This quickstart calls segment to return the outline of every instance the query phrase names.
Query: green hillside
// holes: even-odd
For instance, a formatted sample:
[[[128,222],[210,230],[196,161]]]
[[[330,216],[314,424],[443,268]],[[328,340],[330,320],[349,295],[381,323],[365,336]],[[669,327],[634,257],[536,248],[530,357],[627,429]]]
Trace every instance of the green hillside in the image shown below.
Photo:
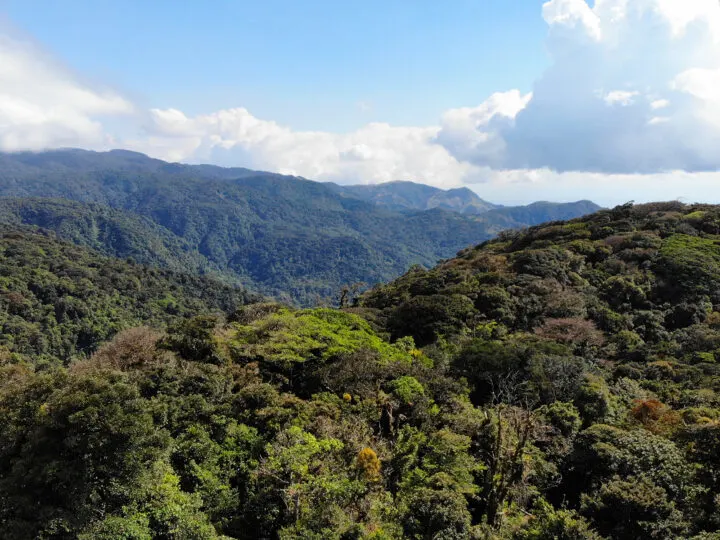
[[[184,318],[204,313],[229,312],[255,298],[239,289],[226,286],[216,281],[181,273],[142,266],[135,263],[104,257],[93,251],[56,240],[54,236],[8,225],[0,225],[0,354],[5,362],[27,361],[34,364],[45,362],[68,361],[74,356],[90,353],[122,329],[143,325],[161,327]]]
[[[418,183],[403,181],[398,181],[386,183],[367,185],[342,186],[330,183],[325,185],[343,195],[369,201],[384,207],[395,210],[426,210],[436,208],[440,208],[465,214],[481,214],[490,210],[502,207],[482,199],[468,188],[460,188],[445,190]]]
[[[94,203],[82,203],[70,200],[26,197],[28,198],[0,198],[0,224],[33,226],[54,232],[59,238],[87,247],[109,256],[132,259],[137,262],[181,272],[200,274],[210,272],[229,281],[238,281],[232,274],[223,273],[183,239],[145,217]]]
[[[375,287],[345,309],[295,309],[273,303],[250,304],[224,316],[173,320],[164,332],[140,328],[123,331],[89,358],[77,358],[66,367],[30,363],[8,355],[0,360],[0,519],[4,538],[103,539],[450,539],[551,540],[664,538],[715,539],[720,530],[720,207],[660,203],[609,209],[581,218],[505,233],[427,271],[416,267],[394,282]],[[24,242],[20,260],[34,260],[39,241]],[[131,283],[117,283],[118,298],[136,294]],[[139,268],[114,261],[126,274]]]
[[[326,185],[298,178],[238,169],[172,164],[127,151],[100,153],[77,150],[63,150],[38,153],[0,154],[0,197],[25,198],[30,197],[59,198],[109,207],[116,213],[93,206],[85,210],[53,202],[14,202],[3,211],[9,221],[35,225],[49,224],[63,237],[120,257],[134,251],[139,261],[193,272],[213,270],[225,278],[281,300],[307,305],[336,298],[341,286],[361,282],[371,284],[396,278],[414,264],[431,266],[461,249],[491,237],[500,228],[524,226],[548,219],[548,212],[528,212],[519,219],[500,214],[496,221],[491,211],[476,217],[436,208],[426,211],[399,212],[337,193]],[[83,212],[103,220],[121,238],[117,241],[107,235],[98,236],[84,220]],[[554,212],[576,216],[598,208],[590,203],[554,205]],[[19,210],[25,204],[32,208]]]

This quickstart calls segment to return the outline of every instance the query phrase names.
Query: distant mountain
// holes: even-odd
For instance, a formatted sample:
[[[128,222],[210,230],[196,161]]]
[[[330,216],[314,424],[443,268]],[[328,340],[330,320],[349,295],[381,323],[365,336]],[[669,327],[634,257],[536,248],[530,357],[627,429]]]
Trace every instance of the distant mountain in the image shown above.
[[[393,210],[425,210],[437,208],[458,212],[462,214],[480,214],[502,206],[485,201],[476,195],[473,191],[467,188],[460,188],[445,190],[422,184],[405,181],[396,181],[373,185],[361,185],[343,186],[332,183],[326,184],[332,189],[343,195],[368,201]]]
[[[590,200],[582,200],[566,204],[540,201],[524,206],[496,208],[480,216],[478,220],[485,223],[488,232],[494,235],[504,230],[523,228],[529,225],[562,220],[567,220],[593,213],[601,208]]]
[[[144,264],[197,274],[215,273],[222,274],[221,269],[213,265],[193,248],[190,243],[146,217],[94,203],[82,203],[70,200],[27,197],[23,198],[0,198],[0,223],[11,225],[30,225],[54,232],[60,238],[92,249],[106,255],[133,259]],[[235,282],[231,275],[225,275],[226,281]]]
[[[408,209],[400,211],[338,192],[338,188],[300,178],[236,168],[173,164],[128,151],[94,152],[78,150],[58,150],[39,153],[0,154],[0,197],[14,198],[0,203],[0,221],[50,228],[63,238],[119,257],[132,257],[139,262],[196,273],[214,272],[225,280],[282,300],[304,304],[335,296],[342,285],[359,282],[371,284],[392,279],[414,264],[429,266],[467,246],[490,238],[501,229],[523,227],[551,219],[579,216],[598,208],[590,203],[551,204],[527,210],[499,208],[474,216],[436,207],[428,210]]]
[[[262,173],[244,168],[228,168],[211,165],[189,165],[177,163],[170,163],[150,157],[141,153],[125,150],[113,150],[106,152],[96,152],[73,148],[36,152],[0,153],[0,166],[3,176],[19,179],[30,177],[40,174],[47,174],[50,170],[53,175],[87,173],[97,173],[101,171],[122,171],[126,173],[157,174],[170,174],[182,176],[198,176],[214,179],[234,179],[257,175],[274,176],[283,176],[272,173]]]

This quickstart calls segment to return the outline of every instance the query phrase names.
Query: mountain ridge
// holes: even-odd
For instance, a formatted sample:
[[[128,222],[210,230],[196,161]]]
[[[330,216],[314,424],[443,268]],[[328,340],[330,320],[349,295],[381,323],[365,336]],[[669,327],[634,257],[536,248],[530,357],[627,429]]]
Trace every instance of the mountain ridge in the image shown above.
[[[113,227],[115,231],[147,230],[148,238],[165,238],[158,245],[182,246],[187,271],[213,271],[262,294],[305,305],[336,296],[343,285],[361,282],[371,284],[394,278],[416,263],[427,267],[469,245],[487,239],[504,227],[522,227],[555,218],[589,212],[597,206],[557,204],[518,214],[508,209],[493,209],[477,216],[467,215],[441,208],[396,211],[359,198],[343,196],[323,183],[272,173],[199,165],[172,164],[134,152],[116,151],[102,153],[76,150],[35,153],[0,154],[0,197],[13,198],[41,197],[45,199],[67,199],[80,204],[100,204],[115,210],[112,219],[125,225]],[[78,235],[87,228],[82,223],[80,208],[59,207],[36,201],[15,204],[15,210],[5,208],[8,221],[39,226],[40,215],[25,210],[19,216],[17,206],[44,206],[43,212],[75,213],[76,231],[55,227],[65,238],[85,243]],[[143,263],[160,264],[148,249],[132,239]],[[109,255],[132,256],[127,249],[95,245]],[[99,215],[97,207],[88,209],[89,214]],[[46,214],[45,223],[54,223]],[[132,214],[122,218],[117,212]]]
[[[410,181],[392,181],[386,183],[362,185],[341,185],[334,183],[325,183],[332,189],[346,196],[359,198],[395,210],[426,210],[438,207],[463,214],[477,215],[503,206],[483,200],[474,192],[466,187],[453,188],[445,190],[424,184]]]

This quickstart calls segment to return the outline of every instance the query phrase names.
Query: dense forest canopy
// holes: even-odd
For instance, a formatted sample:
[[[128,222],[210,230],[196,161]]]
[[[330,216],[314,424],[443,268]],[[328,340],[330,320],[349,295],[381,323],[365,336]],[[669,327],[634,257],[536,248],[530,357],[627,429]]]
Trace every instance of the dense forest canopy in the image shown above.
[[[481,214],[494,209],[501,208],[502,205],[493,204],[480,198],[476,193],[466,187],[444,190],[430,186],[406,181],[386,182],[388,183],[347,186],[343,186],[332,183],[325,184],[330,188],[346,196],[373,202],[378,205],[397,210],[426,210],[434,208],[441,208],[458,212],[464,214]]]
[[[0,360],[0,521],[4,537],[57,539],[250,538],[313,539],[553,539],[720,538],[720,206],[661,204],[622,206],[580,218],[502,234],[428,270],[416,267],[397,280],[348,300],[344,309],[296,309],[268,301],[235,306],[226,316],[216,312],[232,306],[209,303],[196,317],[171,317],[164,329],[147,328],[158,315],[157,300],[138,312],[138,327],[121,331],[90,355],[67,355],[60,349],[55,363],[28,350],[6,355]],[[13,251],[13,241],[4,238],[5,257],[16,257],[1,273],[30,260],[12,279],[17,290],[37,281],[32,268],[42,262],[47,238],[34,236]],[[99,271],[90,252],[76,248],[72,275]],[[115,302],[134,302],[137,294],[128,282],[114,286]],[[137,265],[101,259],[131,275],[152,272]],[[34,325],[40,306],[14,316]],[[179,274],[165,273],[162,283],[183,281]],[[92,316],[92,310],[78,314],[80,323]]]
[[[430,267],[470,245],[489,238],[501,230],[583,215],[599,208],[589,201],[564,204],[545,203],[524,207],[491,209],[478,215],[460,214],[468,197],[470,206],[481,204],[465,190],[443,191],[428,187],[436,201],[392,209],[355,195],[353,190],[294,177],[243,169],[169,163],[128,151],[94,152],[79,150],[58,150],[38,153],[0,153],[0,222],[38,226],[52,229],[63,238],[123,258],[131,256],[139,262],[194,273],[212,273],[223,280],[287,302],[307,306],[334,299],[342,286],[357,283],[373,284],[394,279],[415,263]],[[398,194],[405,191],[405,183],[392,183],[383,189]]]
[[[258,298],[240,289],[224,285],[212,279],[139,265],[134,262],[104,257],[93,251],[57,240],[53,234],[32,231],[28,228],[0,225],[0,356],[9,361],[63,363],[75,356],[89,354],[119,331],[143,324],[159,328],[191,316],[216,313],[231,313],[240,306]]]
[[[228,272],[224,272],[202,255],[186,240],[178,236],[144,216],[116,209],[96,203],[85,203],[59,198],[28,197],[20,198],[0,197],[0,223],[34,227],[55,233],[58,238],[92,249],[106,255],[122,258],[131,258],[136,262],[176,271],[197,274],[211,274],[225,281],[239,283],[238,279]]]

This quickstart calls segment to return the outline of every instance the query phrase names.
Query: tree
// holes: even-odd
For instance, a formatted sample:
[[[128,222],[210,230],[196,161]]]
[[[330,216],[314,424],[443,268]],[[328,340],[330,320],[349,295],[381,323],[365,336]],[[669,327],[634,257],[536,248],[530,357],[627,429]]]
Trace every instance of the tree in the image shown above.
[[[320,439],[298,427],[290,427],[277,435],[274,442],[266,447],[267,457],[261,461],[255,474],[258,484],[258,495],[264,502],[268,517],[274,516],[275,523],[267,525],[273,528],[288,528],[288,533],[296,536],[304,530],[319,533],[332,530],[338,531],[352,522],[344,516],[346,507],[354,500],[361,497],[365,491],[364,481],[350,479],[348,469],[341,456],[344,444],[336,439]],[[279,509],[274,499],[279,495],[281,500]]]
[[[436,490],[428,488],[418,488],[407,494],[403,500],[404,511],[402,520],[404,537],[416,540],[440,539],[445,540],[460,540],[468,538],[470,533],[471,517],[467,509],[467,503],[463,496],[450,490]]]
[[[687,524],[683,520],[683,516],[668,499],[666,491],[645,477],[631,477],[626,480],[614,477],[593,494],[583,496],[582,511],[593,520],[601,534],[616,538],[674,538],[683,537],[687,530]]]
[[[381,463],[374,450],[370,448],[365,448],[360,451],[356,459],[356,466],[365,480],[371,482],[378,481],[381,477]]]
[[[533,413],[525,409],[503,405],[486,409],[487,418],[481,435],[480,448],[480,458],[485,465],[480,484],[481,488],[479,510],[485,522],[492,527],[498,526],[503,508],[514,502],[520,504],[527,502],[532,491],[531,480],[541,457],[532,444],[539,438],[544,437],[545,430]]]
[[[532,509],[526,526],[520,529],[513,537],[519,540],[601,540],[601,536],[591,529],[587,521],[574,511],[565,509],[557,510],[544,500],[539,499]]]
[[[137,388],[124,377],[111,372],[92,376],[82,375],[67,378],[61,374],[55,375],[54,380],[42,375],[31,376],[29,384],[19,388],[17,394],[4,395],[2,407],[8,413],[2,431],[2,463],[9,464],[0,468],[0,491],[3,497],[2,511],[7,531],[22,530],[35,531],[30,536],[41,535],[43,530],[61,528],[74,531],[104,514],[113,514],[132,501],[143,473],[165,450],[169,442],[167,432],[155,428],[147,404],[141,398]],[[18,414],[28,406],[36,408],[32,415]]]

